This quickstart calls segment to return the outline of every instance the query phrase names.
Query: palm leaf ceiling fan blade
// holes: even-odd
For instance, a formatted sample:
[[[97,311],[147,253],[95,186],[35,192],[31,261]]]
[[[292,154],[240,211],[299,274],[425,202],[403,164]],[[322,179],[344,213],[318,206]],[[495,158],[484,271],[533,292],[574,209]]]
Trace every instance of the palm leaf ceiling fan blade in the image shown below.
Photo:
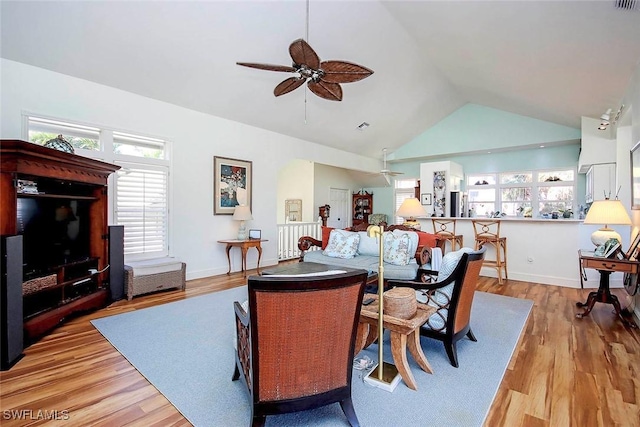
[[[315,94],[320,97],[328,100],[337,101],[341,101],[343,95],[341,86],[336,83],[332,83],[321,81],[315,82],[312,80],[310,80],[307,85],[310,90]]]
[[[283,95],[292,91],[303,85],[306,79],[298,77],[291,77],[286,79],[276,86],[274,90],[274,95],[277,97]]]
[[[297,73],[297,76],[287,79],[276,86],[273,93],[277,97],[290,92],[301,86],[307,80],[310,91],[320,97],[328,100],[341,101],[343,94],[340,83],[347,83],[359,81],[371,75],[373,71],[363,66],[349,62],[336,60],[321,62],[319,56],[304,39],[300,38],[292,42],[289,47],[289,52],[293,62],[292,66],[240,62],[236,63],[242,66],[272,71]]]
[[[306,65],[307,68],[314,70],[318,70],[320,67],[320,58],[307,42],[303,39],[298,39],[290,44],[289,51],[290,55],[295,65]]]
[[[363,66],[357,64],[344,61],[339,61],[331,60],[329,61],[324,61],[320,64],[320,68],[324,73],[320,80],[332,83],[347,83],[359,81],[373,74],[373,71]]]
[[[235,64],[242,66],[259,69],[272,71],[283,72],[296,72],[295,68],[291,66],[286,66],[269,64],[251,63],[242,62],[238,62]]]

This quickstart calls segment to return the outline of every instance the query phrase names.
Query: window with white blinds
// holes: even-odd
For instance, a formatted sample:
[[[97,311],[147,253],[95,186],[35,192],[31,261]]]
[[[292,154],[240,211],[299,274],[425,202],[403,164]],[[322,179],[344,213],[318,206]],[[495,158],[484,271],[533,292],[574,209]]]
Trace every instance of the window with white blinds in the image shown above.
[[[170,163],[168,157],[168,143],[164,140],[148,136],[132,134],[85,124],[74,123],[57,119],[38,117],[28,115],[25,119],[29,141],[40,145],[60,134],[75,147],[77,154],[119,165],[123,168],[110,178],[110,198],[111,222],[117,225],[124,225],[124,252],[127,259],[162,257],[168,255],[169,227],[169,202],[170,190],[169,183]]]
[[[115,220],[117,224],[124,225],[124,250],[127,255],[138,255],[142,254],[163,256],[167,255],[167,234],[168,212],[167,196],[168,188],[168,167],[155,168],[127,163],[115,162],[123,168],[116,173],[115,186]]]
[[[415,197],[415,188],[417,184],[417,179],[407,179],[401,180],[395,179],[395,203],[394,214],[398,210],[404,201],[406,199]],[[400,225],[404,223],[405,219],[401,217],[394,215],[395,220],[395,224]]]

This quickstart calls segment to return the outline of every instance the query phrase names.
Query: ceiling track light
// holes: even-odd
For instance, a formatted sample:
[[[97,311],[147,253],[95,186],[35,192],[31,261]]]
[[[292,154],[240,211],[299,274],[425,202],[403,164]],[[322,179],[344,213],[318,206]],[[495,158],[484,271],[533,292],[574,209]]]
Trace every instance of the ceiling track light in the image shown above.
[[[600,116],[601,122],[597,130],[606,130],[609,125],[616,124],[620,117],[625,106],[626,105],[622,104],[611,121],[611,117],[612,109],[608,108],[605,113]]]

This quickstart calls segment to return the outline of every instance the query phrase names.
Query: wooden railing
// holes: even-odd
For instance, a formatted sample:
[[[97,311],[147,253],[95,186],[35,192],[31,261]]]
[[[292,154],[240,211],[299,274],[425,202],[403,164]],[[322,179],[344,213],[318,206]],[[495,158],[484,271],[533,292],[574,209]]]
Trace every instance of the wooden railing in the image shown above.
[[[298,241],[301,236],[310,236],[320,240],[322,236],[321,226],[321,222],[290,222],[292,223],[278,224],[278,259],[279,261],[297,258],[300,257],[300,251],[298,248]],[[310,250],[316,250],[320,248],[315,247]]]

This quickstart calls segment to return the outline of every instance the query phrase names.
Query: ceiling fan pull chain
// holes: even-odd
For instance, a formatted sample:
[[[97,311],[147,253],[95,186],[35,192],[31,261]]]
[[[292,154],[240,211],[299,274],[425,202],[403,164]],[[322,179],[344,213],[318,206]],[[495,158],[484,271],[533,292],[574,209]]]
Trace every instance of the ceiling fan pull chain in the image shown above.
[[[311,0],[307,0],[306,5],[306,31],[305,38],[307,43],[309,43],[309,1]]]
[[[308,44],[309,40],[309,4],[310,0],[306,0],[306,19],[305,38]],[[305,84],[304,91],[304,120],[305,126],[307,123],[307,87]]]

